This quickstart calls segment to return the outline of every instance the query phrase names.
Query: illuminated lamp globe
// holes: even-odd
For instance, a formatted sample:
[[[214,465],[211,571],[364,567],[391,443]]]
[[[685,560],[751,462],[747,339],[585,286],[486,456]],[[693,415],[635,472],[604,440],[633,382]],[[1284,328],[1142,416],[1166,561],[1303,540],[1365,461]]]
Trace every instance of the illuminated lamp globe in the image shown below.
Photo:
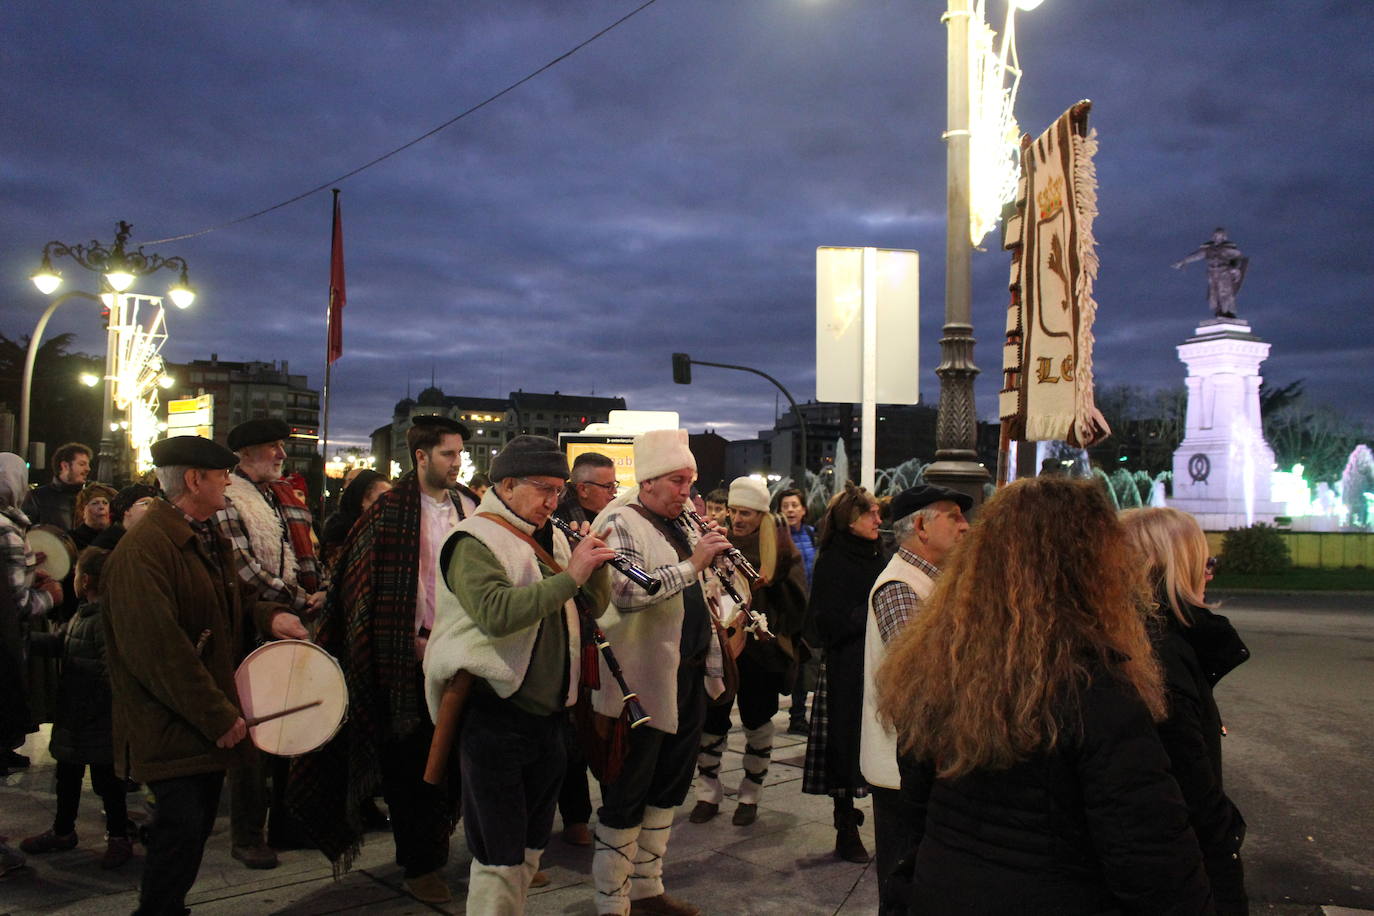
[[[79,380],[83,386],[89,387],[93,387],[100,382],[100,377],[90,372],[80,373]]]
[[[30,278],[42,294],[49,295],[59,287],[62,281],[61,275],[51,267],[47,257],[45,255],[43,266]]]
[[[135,279],[135,275],[122,268],[116,268],[106,273],[104,276],[111,288],[117,292],[122,293],[129,289]]]
[[[159,386],[165,390],[171,389],[175,383],[175,379],[170,375],[163,374],[158,380]]]
[[[194,302],[196,295],[194,288],[190,286],[186,269],[183,267],[178,282],[170,288],[169,294],[174,304],[180,309],[184,309],[188,307]]]

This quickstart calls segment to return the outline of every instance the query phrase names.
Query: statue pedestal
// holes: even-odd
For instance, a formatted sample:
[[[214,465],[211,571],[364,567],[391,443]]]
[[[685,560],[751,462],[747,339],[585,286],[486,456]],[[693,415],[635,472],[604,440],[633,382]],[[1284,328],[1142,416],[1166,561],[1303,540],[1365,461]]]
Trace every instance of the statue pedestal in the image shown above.
[[[1225,530],[1273,520],[1275,516],[1284,514],[1285,506],[1271,500],[1271,473],[1274,466],[1274,453],[1263,437],[1259,405],[1260,365],[1267,356],[1271,345],[1252,334],[1248,322],[1235,318],[1217,318],[1200,324],[1191,338],[1177,348],[1180,360],[1188,366],[1186,434],[1173,458],[1173,495],[1169,505],[1194,515],[1205,530]]]

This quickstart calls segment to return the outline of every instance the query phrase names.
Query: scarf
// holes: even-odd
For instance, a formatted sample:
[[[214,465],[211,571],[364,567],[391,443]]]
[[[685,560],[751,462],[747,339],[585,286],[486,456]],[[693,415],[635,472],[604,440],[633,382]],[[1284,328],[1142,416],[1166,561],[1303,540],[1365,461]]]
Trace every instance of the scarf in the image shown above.
[[[1006,247],[1013,250],[1004,359],[1004,384],[999,397],[999,411],[1008,437],[1031,441],[1062,440],[1083,449],[1111,434],[1105,420],[1094,404],[1092,366],[1092,327],[1097,307],[1092,294],[1098,266],[1092,226],[1097,212],[1095,167],[1096,133],[1087,133],[1087,106],[1082,102],[1063,115],[1033,143],[1023,140],[1021,180],[1018,187],[1016,216],[1007,222]]]
[[[327,598],[316,640],[341,663],[349,693],[349,721],[339,735],[318,752],[293,760],[286,802],[333,865],[336,878],[349,869],[362,844],[363,834],[360,806],[382,785],[379,745],[406,737],[429,720],[423,706],[421,665],[415,654],[414,622],[420,543],[420,487],[412,470],[368,509],[353,527],[340,555],[337,576]],[[456,823],[458,794],[437,789],[435,803],[446,806],[448,833]]]

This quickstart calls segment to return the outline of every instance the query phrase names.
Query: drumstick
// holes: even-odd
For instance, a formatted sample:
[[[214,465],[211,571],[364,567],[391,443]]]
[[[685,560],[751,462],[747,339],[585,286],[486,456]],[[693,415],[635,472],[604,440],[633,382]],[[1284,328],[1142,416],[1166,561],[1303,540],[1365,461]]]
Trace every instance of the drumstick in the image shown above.
[[[291,714],[321,705],[323,701],[320,698],[313,701],[267,714],[248,718],[245,720],[247,727],[253,727],[266,722]]]

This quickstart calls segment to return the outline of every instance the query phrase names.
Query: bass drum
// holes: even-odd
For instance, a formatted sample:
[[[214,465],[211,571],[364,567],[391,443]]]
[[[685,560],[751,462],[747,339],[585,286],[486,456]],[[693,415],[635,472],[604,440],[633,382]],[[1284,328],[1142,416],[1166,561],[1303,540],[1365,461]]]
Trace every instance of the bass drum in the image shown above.
[[[346,719],[348,707],[348,691],[342,670],[336,660],[319,646],[303,640],[284,639],[264,644],[249,654],[235,672],[235,682],[243,715],[249,720],[307,704],[318,705],[249,727],[250,740],[261,750],[279,756],[298,756],[314,751],[332,739]]]
[[[45,524],[39,524],[31,527],[25,535],[26,544],[31,553],[44,555],[43,560],[38,563],[34,570],[44,572],[54,580],[61,581],[71,572],[78,555],[75,543],[64,530],[56,526]]]

